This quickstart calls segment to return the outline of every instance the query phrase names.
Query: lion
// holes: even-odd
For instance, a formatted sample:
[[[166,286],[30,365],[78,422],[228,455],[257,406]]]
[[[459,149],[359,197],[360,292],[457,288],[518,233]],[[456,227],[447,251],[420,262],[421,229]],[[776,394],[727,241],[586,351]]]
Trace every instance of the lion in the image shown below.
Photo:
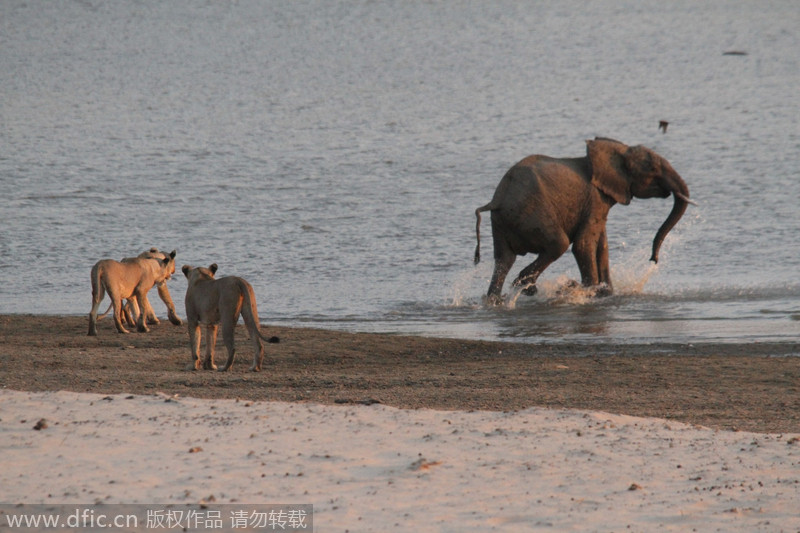
[[[177,252],[174,250],[164,258],[139,257],[121,262],[111,259],[106,259],[96,262],[91,271],[92,295],[92,307],[89,317],[89,336],[97,336],[97,313],[99,306],[107,291],[112,301],[115,325],[119,333],[128,333],[122,322],[124,313],[122,299],[135,299],[141,309],[136,324],[138,332],[147,332],[146,318],[152,311],[146,293],[155,285],[169,279],[175,270],[174,258]]]
[[[184,324],[178,316],[165,279],[163,281],[156,283],[159,296],[163,303],[167,306],[168,314],[168,318],[171,323],[178,326]],[[127,324],[132,327],[136,326],[139,312],[139,308],[135,298],[126,300],[126,305],[123,307],[124,319]],[[158,248],[153,247],[133,258],[129,257],[121,260],[122,263],[135,261],[138,258],[149,258],[166,260],[168,256],[165,252],[159,251]],[[151,306],[147,311],[145,318],[147,324],[159,324],[160,322]],[[114,308],[111,302],[105,312],[98,316],[98,320],[103,318]]]
[[[166,279],[155,284],[158,289],[158,296],[167,308],[167,316],[168,320],[177,326],[183,325],[183,322],[175,311],[175,305],[172,301],[172,297],[167,286],[167,281]],[[125,307],[125,318],[129,326],[134,326],[139,316],[139,308],[135,299],[131,298]],[[140,253],[137,257],[127,257],[122,260],[123,263],[133,261],[138,258],[149,259],[159,259],[166,260],[168,256],[157,248],[150,248],[148,251]],[[144,318],[147,324],[159,324],[160,322],[151,306]],[[173,274],[174,272],[174,262],[173,264]]]
[[[207,327],[206,354],[202,369],[215,370],[214,353],[218,330],[221,321],[223,340],[229,355],[226,364],[220,371],[226,371],[232,366],[235,354],[234,341],[234,330],[241,313],[255,349],[254,358],[250,370],[255,372],[260,371],[264,355],[262,340],[272,343],[280,342],[277,337],[268,338],[261,335],[256,300],[252,286],[245,280],[239,277],[229,276],[218,279],[214,277],[218,267],[215,262],[207,268],[184,265],[182,271],[188,280],[185,304],[192,360],[187,369],[192,370],[200,370],[200,362],[201,324]]]

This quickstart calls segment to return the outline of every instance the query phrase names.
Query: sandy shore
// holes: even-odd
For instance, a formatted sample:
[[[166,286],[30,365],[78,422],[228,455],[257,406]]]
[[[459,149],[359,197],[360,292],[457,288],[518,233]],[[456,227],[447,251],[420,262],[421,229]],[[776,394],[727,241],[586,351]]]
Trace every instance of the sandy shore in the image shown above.
[[[800,356],[799,343],[770,344],[628,345],[533,345],[352,333],[310,329],[262,327],[264,334],[280,336],[282,343],[267,345],[263,372],[247,372],[253,354],[242,326],[237,332],[237,360],[229,373],[184,371],[189,359],[187,330],[164,321],[149,333],[117,334],[110,319],[100,320],[98,337],[87,337],[87,317],[61,316],[0,315],[0,387],[15,390],[150,394],[157,393],[196,397],[342,404],[379,403],[394,407],[415,409],[512,411],[533,407],[570,408],[675,420],[719,429],[761,432],[800,432]],[[217,362],[225,360],[224,348],[218,345]]]
[[[153,512],[172,510],[206,513],[208,505],[231,505],[246,512],[257,505],[312,504],[314,532],[458,531],[654,531],[795,532],[800,525],[797,503],[800,499],[800,440],[797,436],[711,430],[677,422],[571,410],[533,408],[515,412],[408,410],[381,405],[322,405],[314,403],[264,402],[62,392],[37,393],[0,390],[0,445],[4,462],[0,474],[0,502],[35,504],[74,503],[94,514],[119,512],[114,504],[146,504]],[[217,531],[221,529],[189,527],[189,531]],[[228,527],[230,511],[221,516]]]

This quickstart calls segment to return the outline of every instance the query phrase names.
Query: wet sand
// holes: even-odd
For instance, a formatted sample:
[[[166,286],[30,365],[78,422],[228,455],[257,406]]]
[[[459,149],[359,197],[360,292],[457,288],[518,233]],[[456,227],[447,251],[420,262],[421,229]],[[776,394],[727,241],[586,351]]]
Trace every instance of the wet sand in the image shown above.
[[[15,390],[179,395],[185,397],[291,401],[330,404],[382,404],[409,409],[512,411],[534,406],[584,409],[681,421],[718,429],[778,433],[800,431],[800,343],[708,344],[560,344],[540,345],[371,334],[358,334],[316,329],[262,326],[263,334],[280,336],[280,344],[267,344],[263,372],[248,372],[253,352],[243,327],[237,329],[237,359],[229,373],[184,370],[190,358],[186,328],[163,321],[148,333],[117,334],[110,319],[100,320],[98,337],[87,337],[88,319],[80,316],[0,315],[0,387]],[[219,338],[216,363],[223,363],[227,356]]]

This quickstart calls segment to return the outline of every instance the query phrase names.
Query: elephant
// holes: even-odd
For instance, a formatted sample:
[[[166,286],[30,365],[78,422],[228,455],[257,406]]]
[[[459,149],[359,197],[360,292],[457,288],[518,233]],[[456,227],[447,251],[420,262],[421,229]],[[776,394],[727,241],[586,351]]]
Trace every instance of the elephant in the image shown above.
[[[598,137],[586,141],[587,156],[575,158],[557,158],[541,155],[528,156],[509,169],[498,185],[491,202],[477,209],[475,264],[480,261],[480,234],[481,212],[491,211],[491,218],[495,265],[487,296],[490,303],[499,304],[505,279],[517,256],[532,253],[538,254],[536,260],[522,270],[513,283],[528,295],[536,294],[536,280],[544,270],[566,252],[570,245],[580,271],[583,286],[596,288],[599,296],[612,294],[606,225],[609,209],[617,203],[628,205],[632,198],[675,197],[672,210],[657,232],[653,242],[651,261],[657,264],[659,251],[665,237],[681,218],[691,201],[687,185],[666,159],[644,146],[629,146],[613,139]]]

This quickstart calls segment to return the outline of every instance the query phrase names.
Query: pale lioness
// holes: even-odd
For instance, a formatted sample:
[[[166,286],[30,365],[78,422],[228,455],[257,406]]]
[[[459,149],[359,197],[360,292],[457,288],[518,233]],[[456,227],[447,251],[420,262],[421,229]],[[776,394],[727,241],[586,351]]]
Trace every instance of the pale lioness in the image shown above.
[[[183,265],[182,270],[188,281],[185,303],[192,361],[186,369],[197,370],[201,369],[200,362],[201,324],[207,327],[206,354],[202,369],[215,370],[214,353],[218,330],[221,321],[223,340],[228,353],[228,359],[221,371],[228,371],[234,360],[234,330],[240,315],[242,316],[255,350],[253,363],[249,370],[260,372],[264,354],[263,340],[271,343],[280,342],[277,337],[267,338],[260,333],[256,299],[251,285],[242,278],[231,276],[214,279],[218,264],[212,264],[208,268]]]
[[[111,259],[101,260],[94,265],[91,271],[92,295],[92,307],[89,317],[89,330],[88,335],[93,336],[97,334],[97,311],[107,291],[112,302],[115,326],[120,333],[129,333],[122,324],[123,312],[122,300],[135,298],[142,311],[138,316],[137,325],[137,330],[143,332],[149,331],[146,325],[146,318],[148,311],[152,312],[146,293],[155,285],[170,278],[175,270],[174,259],[177,251],[173,250],[165,259],[151,258],[134,258],[128,261],[122,262]]]
[[[169,277],[156,283],[158,294],[160,298],[167,308],[169,321],[175,325],[183,325],[182,321],[178,316],[167,285]],[[134,261],[138,258],[147,258],[164,260],[165,261],[169,259],[168,254],[154,247],[149,250],[141,253],[135,258],[124,258],[121,262],[127,262]],[[138,318],[139,310],[135,298],[128,300],[128,311],[126,315],[129,325],[133,326]],[[147,306],[145,318],[146,324],[159,324],[160,322],[151,306]],[[173,260],[171,276],[174,272],[175,267]]]
[[[169,321],[175,325],[183,325],[182,321],[178,316],[165,279],[165,280],[156,283],[159,297],[167,307]],[[124,319],[130,327],[135,327],[138,320],[139,307],[135,298],[130,298],[127,302],[123,309]],[[134,258],[123,258],[120,262],[133,262],[138,258],[147,258],[167,260],[169,255],[153,247]],[[145,320],[147,324],[159,324],[160,322],[151,306],[146,311]],[[98,320],[104,318],[114,306],[111,302],[104,313],[98,316]]]

